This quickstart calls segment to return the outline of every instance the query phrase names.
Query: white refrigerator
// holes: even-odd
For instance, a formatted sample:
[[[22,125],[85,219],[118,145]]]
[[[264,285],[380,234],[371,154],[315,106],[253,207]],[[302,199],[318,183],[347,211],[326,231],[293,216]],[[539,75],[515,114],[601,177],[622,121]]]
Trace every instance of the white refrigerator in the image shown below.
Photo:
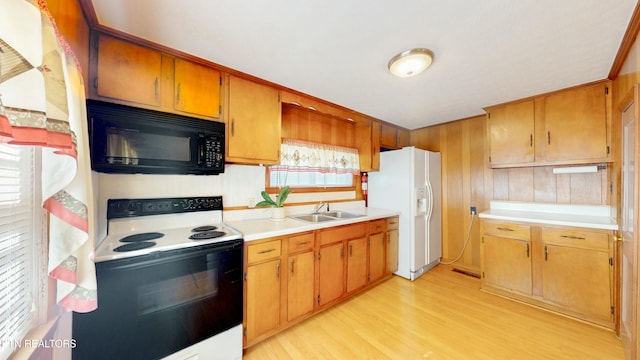
[[[440,262],[442,254],[442,232],[441,219],[442,215],[441,198],[441,158],[440,153],[426,151],[412,147],[407,147],[397,150],[380,152],[380,172],[369,172],[368,197],[368,206],[399,211],[399,229],[398,270],[396,274],[413,281]]]

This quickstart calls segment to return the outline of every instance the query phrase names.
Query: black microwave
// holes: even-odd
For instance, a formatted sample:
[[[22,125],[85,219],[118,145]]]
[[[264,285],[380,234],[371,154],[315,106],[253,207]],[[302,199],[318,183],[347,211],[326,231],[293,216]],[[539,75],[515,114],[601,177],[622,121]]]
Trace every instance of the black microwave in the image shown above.
[[[224,172],[225,127],[224,123],[105,102],[87,99],[87,109],[91,163],[93,170],[106,173],[179,174],[216,175]]]

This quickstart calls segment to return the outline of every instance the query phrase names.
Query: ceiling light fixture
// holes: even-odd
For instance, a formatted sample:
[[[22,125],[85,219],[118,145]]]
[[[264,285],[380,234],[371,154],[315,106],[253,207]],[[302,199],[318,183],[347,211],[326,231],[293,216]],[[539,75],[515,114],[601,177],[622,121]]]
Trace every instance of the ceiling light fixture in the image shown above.
[[[402,52],[396,55],[389,61],[388,66],[390,72],[396,76],[405,78],[417,75],[421,73],[429,67],[433,61],[434,55],[431,50],[424,48],[414,48]]]

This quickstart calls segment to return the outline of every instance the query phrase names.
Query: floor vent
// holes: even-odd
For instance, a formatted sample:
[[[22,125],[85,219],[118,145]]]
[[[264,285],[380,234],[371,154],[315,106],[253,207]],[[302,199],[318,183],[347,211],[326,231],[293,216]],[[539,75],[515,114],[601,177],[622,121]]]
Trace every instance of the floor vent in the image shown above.
[[[455,268],[452,271],[459,273],[476,278],[480,279],[480,275],[471,271]]]

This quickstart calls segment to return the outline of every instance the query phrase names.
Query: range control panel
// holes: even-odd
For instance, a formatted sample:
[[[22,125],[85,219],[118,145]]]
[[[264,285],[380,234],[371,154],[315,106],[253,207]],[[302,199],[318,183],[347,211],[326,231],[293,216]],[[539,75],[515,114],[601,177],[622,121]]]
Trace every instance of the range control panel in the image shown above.
[[[210,197],[163,198],[143,199],[108,199],[107,219],[111,219],[155,215],[203,211],[223,210],[222,196],[214,196]]]

